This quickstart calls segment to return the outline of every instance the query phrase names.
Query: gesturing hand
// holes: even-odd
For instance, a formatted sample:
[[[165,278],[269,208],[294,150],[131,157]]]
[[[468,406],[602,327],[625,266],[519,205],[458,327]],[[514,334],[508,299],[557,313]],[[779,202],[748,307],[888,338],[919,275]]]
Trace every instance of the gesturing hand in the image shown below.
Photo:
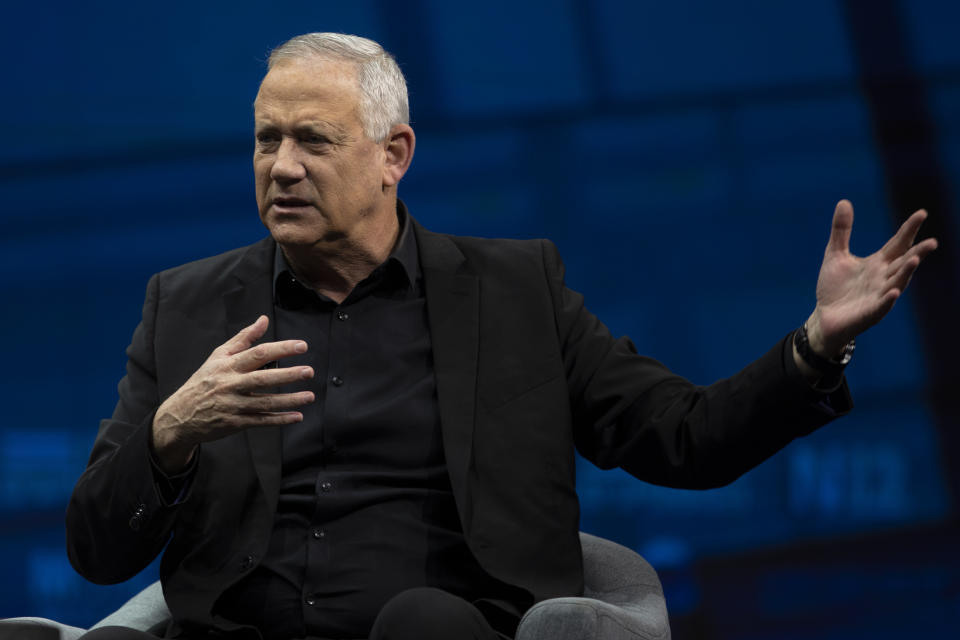
[[[811,347],[826,357],[832,357],[839,353],[847,342],[880,320],[892,307],[905,288],[920,262],[937,247],[937,241],[931,237],[914,245],[915,238],[928,213],[919,209],[907,219],[893,237],[878,251],[864,258],[852,255],[848,249],[853,222],[853,207],[849,201],[843,199],[836,205],[830,238],[826,248],[816,288],[816,307],[807,324]]]
[[[268,388],[310,378],[314,375],[313,368],[301,366],[286,368],[260,369],[264,364],[307,351],[307,344],[299,339],[253,345],[266,331],[269,321],[265,315],[261,317],[215,350],[194,374],[158,408],[152,425],[153,447],[159,462],[168,473],[184,468],[190,460],[197,444],[222,438],[243,429],[256,426],[283,425],[302,421],[302,413],[290,410],[314,401],[314,394],[310,391],[273,394],[263,392]]]

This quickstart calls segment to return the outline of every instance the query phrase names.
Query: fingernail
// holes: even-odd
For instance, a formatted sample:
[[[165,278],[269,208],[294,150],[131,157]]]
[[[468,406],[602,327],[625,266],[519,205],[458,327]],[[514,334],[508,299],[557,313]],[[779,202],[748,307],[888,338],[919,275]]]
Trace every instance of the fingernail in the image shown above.
[[[302,353],[307,351],[307,345],[306,343],[301,341],[302,342],[298,342],[295,346],[295,351]]]
[[[309,368],[305,368],[301,370],[301,377],[304,379],[309,379],[313,377],[313,371]]]

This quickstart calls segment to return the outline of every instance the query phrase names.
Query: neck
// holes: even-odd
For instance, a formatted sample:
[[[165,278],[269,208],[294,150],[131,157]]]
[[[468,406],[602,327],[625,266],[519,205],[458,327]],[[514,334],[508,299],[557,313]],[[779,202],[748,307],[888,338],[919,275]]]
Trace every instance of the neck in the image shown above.
[[[285,257],[296,276],[303,284],[340,304],[357,285],[388,258],[399,237],[399,225],[395,214],[388,217],[383,223],[367,229],[366,233],[340,237],[332,241],[308,246],[298,245],[280,245]]]

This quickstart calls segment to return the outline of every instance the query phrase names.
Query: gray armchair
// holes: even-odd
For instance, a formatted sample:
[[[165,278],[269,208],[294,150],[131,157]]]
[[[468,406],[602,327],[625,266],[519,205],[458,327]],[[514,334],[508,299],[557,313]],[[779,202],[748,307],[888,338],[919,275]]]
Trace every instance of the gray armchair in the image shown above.
[[[585,577],[585,593],[583,597],[562,597],[539,602],[524,615],[517,631],[516,640],[667,640],[671,637],[663,592],[656,572],[641,556],[627,548],[605,539],[581,532]],[[162,633],[169,615],[158,581],[137,594],[115,612],[92,627],[116,625]],[[0,640],[74,640],[87,631],[40,618],[15,618],[0,621]]]

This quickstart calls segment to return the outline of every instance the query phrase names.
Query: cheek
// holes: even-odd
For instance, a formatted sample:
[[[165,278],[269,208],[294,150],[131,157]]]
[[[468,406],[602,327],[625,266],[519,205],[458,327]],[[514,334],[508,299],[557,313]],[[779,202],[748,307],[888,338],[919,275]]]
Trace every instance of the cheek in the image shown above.
[[[254,176],[256,196],[259,202],[265,195],[270,183],[270,169],[268,164],[262,161],[258,162],[254,161]]]
[[[381,166],[368,157],[360,157],[338,171],[338,178],[351,190],[360,192],[379,191],[382,180]]]
[[[268,160],[254,156],[253,169],[256,181],[259,184],[263,179],[268,177],[270,169]]]

